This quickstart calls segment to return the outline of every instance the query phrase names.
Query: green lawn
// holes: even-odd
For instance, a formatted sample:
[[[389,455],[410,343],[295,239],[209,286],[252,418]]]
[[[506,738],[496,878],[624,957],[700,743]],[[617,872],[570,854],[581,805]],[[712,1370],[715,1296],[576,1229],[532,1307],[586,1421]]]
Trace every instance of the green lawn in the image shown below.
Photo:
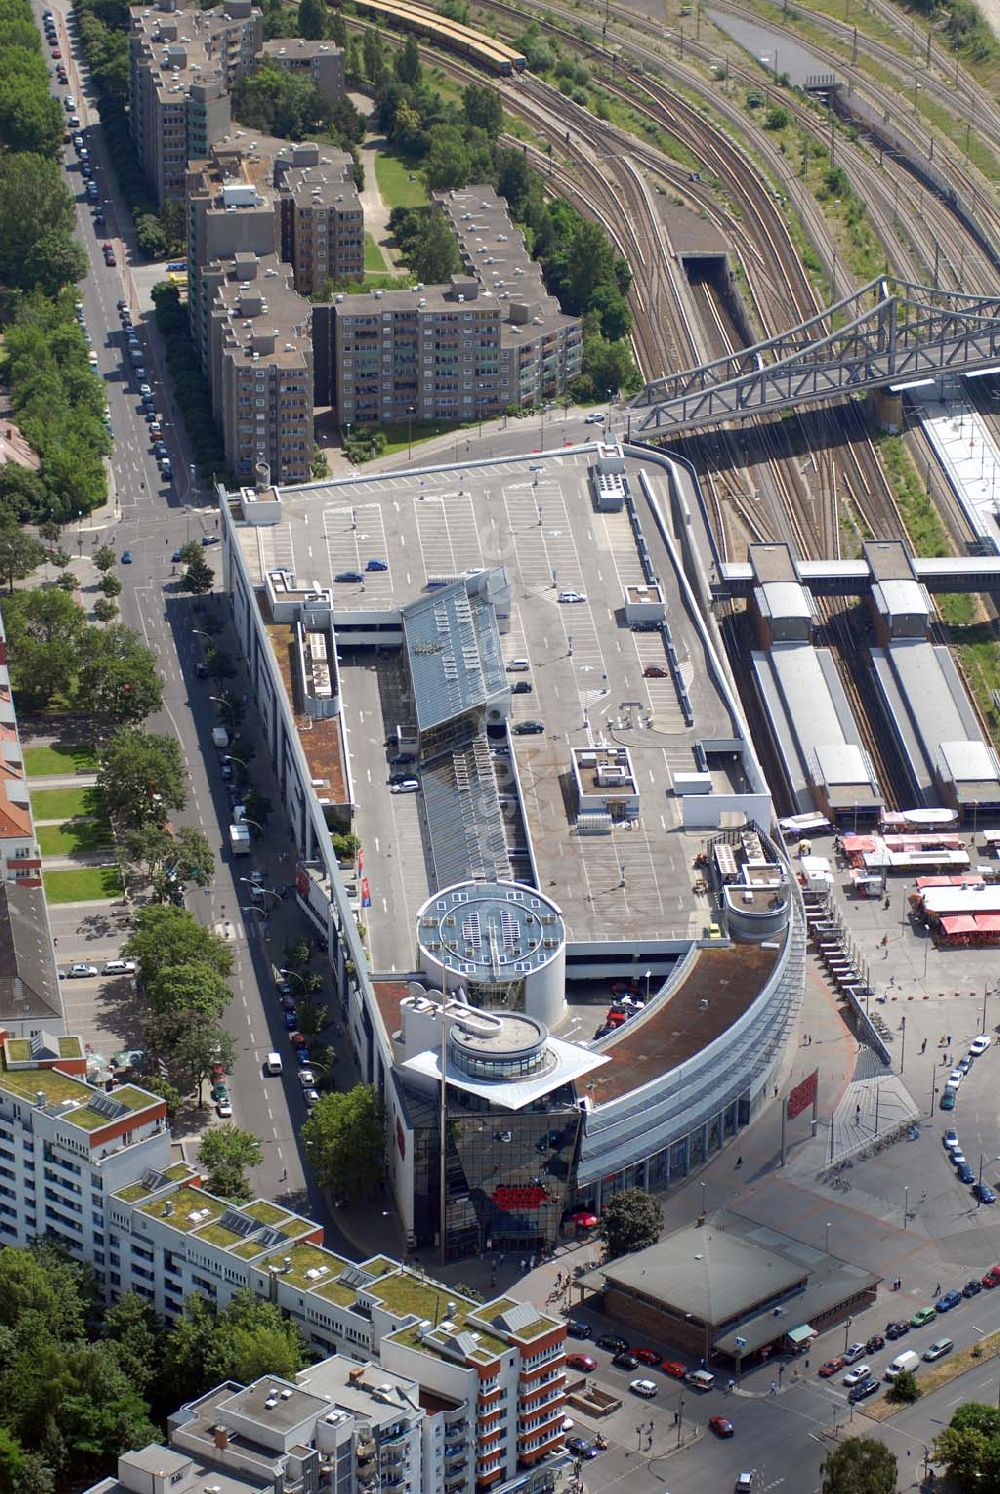
[[[410,443],[407,422],[387,422],[379,427],[386,435],[386,445],[382,455],[387,456],[408,450]],[[460,428],[461,422],[440,420],[423,422],[414,420],[412,424],[412,446],[416,446],[421,442]]]
[[[97,791],[91,787],[39,789],[30,792],[34,821],[61,821],[98,814],[99,807]]]
[[[364,265],[365,274],[385,274],[389,268],[381,249],[370,232],[365,232]]]
[[[380,194],[387,208],[427,206],[429,200],[423,180],[418,171],[400,159],[387,153],[379,152],[375,158],[375,173]]]
[[[43,856],[67,855],[96,851],[112,847],[113,842],[111,828],[107,821],[98,819],[74,819],[58,825],[45,825],[38,827],[36,833]]]
[[[86,744],[72,745],[57,745],[26,747],[23,753],[26,771],[29,777],[52,775],[65,775],[79,771],[96,772],[98,765],[95,750]]]
[[[116,866],[65,870],[43,871],[43,879],[46,898],[52,904],[75,902],[108,900],[122,897],[123,892],[121,878]]]

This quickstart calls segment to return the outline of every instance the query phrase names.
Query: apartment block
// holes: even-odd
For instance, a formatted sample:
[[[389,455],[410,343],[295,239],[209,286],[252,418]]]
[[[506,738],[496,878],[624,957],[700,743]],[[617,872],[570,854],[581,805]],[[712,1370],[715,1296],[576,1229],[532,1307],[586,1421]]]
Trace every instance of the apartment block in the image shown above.
[[[331,43],[297,38],[282,38],[264,42],[263,59],[300,77],[307,77],[331,104],[338,104],[345,96],[345,60],[343,51]]]
[[[188,163],[205,157],[211,145],[229,132],[231,121],[229,90],[234,77],[251,70],[263,44],[262,13],[248,0],[236,0],[204,11],[168,0],[158,0],[153,7],[130,6],[130,125],[142,166],[159,200],[183,197]]]
[[[219,266],[241,253],[264,257],[276,255],[280,247],[280,223],[272,188],[274,158],[260,142],[236,136],[224,138],[209,149],[208,158],[193,165],[186,174],[188,301],[191,336],[197,348],[203,372],[209,373],[209,326],[211,303],[221,272]],[[205,270],[214,263],[216,270],[206,281]]]
[[[90,1262],[109,1297],[117,1294],[115,1251],[110,1242],[108,1211],[112,1194],[139,1176],[170,1178],[170,1141],[164,1100],[131,1084],[119,1086],[110,1093],[86,1083],[86,1055],[79,1038],[40,1031],[30,1038],[4,1035],[0,1051],[0,1244],[24,1244],[37,1235],[51,1234],[76,1257]]]
[[[313,361],[310,306],[291,286],[288,268],[274,255],[261,256],[243,252],[205,268],[205,294],[211,296],[209,316],[209,378],[215,415],[222,429],[227,462],[241,484],[252,482],[257,468],[266,463],[272,482],[290,483],[307,479],[313,450]]]
[[[485,1489],[541,1489],[563,1442],[566,1328],[562,1319],[506,1295],[482,1304],[384,1255],[354,1264],[324,1248],[321,1225],[262,1198],[237,1207],[206,1193],[195,1170],[172,1159],[164,1101],[131,1083],[101,1090],[85,1082],[86,1054],[76,1037],[13,1038],[0,1033],[0,1243],[25,1244],[37,1234],[52,1233],[78,1258],[92,1263],[107,1301],[134,1290],[170,1321],[195,1292],[220,1309],[244,1288],[280,1306],[319,1355],[340,1357],[302,1372],[294,1386],[223,1387],[171,1418],[171,1465],[178,1478],[162,1487],[181,1490],[194,1468],[225,1466],[227,1478],[247,1471],[247,1446],[305,1475],[320,1418],[331,1430],[320,1448],[362,1487],[424,1488],[462,1494]],[[149,1460],[119,1468],[119,1480],[97,1488],[156,1488]],[[311,1479],[282,1489],[319,1489]]]
[[[581,366],[583,329],[579,320],[562,314],[555,299],[545,292],[538,266],[529,257],[521,233],[512,226],[505,203],[488,187],[477,186],[437,197],[458,237],[465,268],[448,285],[363,294],[338,294],[331,303],[314,307],[317,403],[331,404],[341,425],[376,423],[392,420],[473,419],[496,415],[510,406],[530,406],[559,395]]]
[[[14,1036],[28,1037],[43,1027],[54,1032],[64,1032],[63,1007],[42,880],[40,849],[36,838],[7,661],[7,644],[0,618],[0,1022]]]
[[[293,1381],[267,1374],[248,1386],[229,1381],[183,1407],[168,1419],[169,1445],[156,1444],[120,1455],[117,1476],[101,1480],[85,1494],[258,1494],[373,1494],[380,1490],[399,1490],[409,1494],[438,1494],[459,1482],[445,1477],[441,1456],[448,1450],[454,1404],[426,1391],[417,1381],[393,1374],[382,1367],[333,1356],[301,1372]],[[551,1464],[542,1477],[532,1472],[517,1479],[510,1487],[535,1494],[555,1488],[557,1467]]]
[[[293,266],[295,287],[302,295],[314,295],[328,280],[361,279],[364,274],[364,220],[360,197],[353,176],[353,160],[348,153],[306,142],[290,147],[275,161],[274,180],[280,195],[278,200],[281,220],[281,257]]]

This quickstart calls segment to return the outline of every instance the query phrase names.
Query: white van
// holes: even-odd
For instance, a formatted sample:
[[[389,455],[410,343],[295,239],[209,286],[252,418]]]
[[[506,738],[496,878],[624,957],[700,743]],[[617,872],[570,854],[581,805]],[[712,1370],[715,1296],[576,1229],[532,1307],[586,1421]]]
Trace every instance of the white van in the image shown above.
[[[892,1382],[902,1373],[909,1371],[914,1371],[918,1368],[920,1361],[917,1353],[911,1350],[900,1354],[893,1359],[885,1371],[885,1379]]]
[[[685,1377],[685,1383],[694,1389],[706,1392],[713,1388],[715,1376],[706,1369],[690,1370]]]
[[[267,1054],[263,1066],[265,1074],[269,1076],[278,1076],[282,1074],[283,1070],[283,1065],[281,1055],[273,1051]]]

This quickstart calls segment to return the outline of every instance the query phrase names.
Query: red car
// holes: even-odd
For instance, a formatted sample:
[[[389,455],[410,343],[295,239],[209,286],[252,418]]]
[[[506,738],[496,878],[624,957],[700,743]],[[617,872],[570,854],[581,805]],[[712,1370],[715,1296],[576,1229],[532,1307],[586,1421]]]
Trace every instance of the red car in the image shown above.
[[[663,1372],[671,1377],[682,1380],[686,1377],[687,1371],[686,1366],[680,1362],[663,1360],[660,1367]]]
[[[1000,1284],[1000,1265],[993,1265],[982,1278],[982,1285],[986,1288],[991,1289]]]
[[[662,1356],[651,1348],[632,1347],[630,1351],[633,1356],[643,1364],[651,1367],[655,1367],[661,1364]]]
[[[711,1416],[708,1421],[709,1429],[718,1437],[723,1439],[733,1437],[735,1429],[732,1423],[724,1417],[720,1416]]]
[[[54,47],[51,54],[53,60],[57,61],[61,60],[61,51],[58,47]]]
[[[828,1361],[821,1366],[818,1371],[819,1376],[825,1378],[831,1377],[844,1368],[845,1362],[841,1356]]]
[[[667,678],[668,672],[664,667],[656,665],[647,665],[643,671],[644,677],[651,678]]]
[[[567,1356],[566,1363],[570,1368],[586,1372],[591,1372],[597,1369],[597,1362],[592,1356],[580,1353],[575,1353]]]

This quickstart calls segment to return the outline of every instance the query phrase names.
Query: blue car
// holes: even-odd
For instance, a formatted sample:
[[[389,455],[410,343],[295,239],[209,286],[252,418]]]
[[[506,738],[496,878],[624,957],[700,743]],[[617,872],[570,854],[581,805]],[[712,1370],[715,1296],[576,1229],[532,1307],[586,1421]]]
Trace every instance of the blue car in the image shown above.
[[[952,1309],[962,1301],[962,1296],[960,1292],[955,1290],[950,1290],[937,1300],[935,1306],[937,1313],[943,1313]]]
[[[956,1174],[960,1182],[964,1184],[970,1184],[974,1182],[976,1176],[972,1168],[967,1162],[963,1162],[956,1167]]]
[[[389,568],[387,562],[382,559],[374,558],[367,561],[366,568],[366,572],[385,572]]]
[[[297,1017],[294,1009],[285,1009],[283,1015],[285,1028],[289,1031],[294,1031],[297,1027]]]
[[[126,549],[122,554],[121,559],[121,563],[124,565],[129,565],[133,563],[133,558],[131,550]]]
[[[977,1182],[972,1189],[973,1197],[980,1203],[984,1205],[993,1205],[996,1201],[996,1194],[988,1185]]]
[[[300,1068],[306,1068],[310,1066],[311,1060],[308,1050],[304,1047],[298,1047],[296,1050],[296,1059],[297,1063]]]

